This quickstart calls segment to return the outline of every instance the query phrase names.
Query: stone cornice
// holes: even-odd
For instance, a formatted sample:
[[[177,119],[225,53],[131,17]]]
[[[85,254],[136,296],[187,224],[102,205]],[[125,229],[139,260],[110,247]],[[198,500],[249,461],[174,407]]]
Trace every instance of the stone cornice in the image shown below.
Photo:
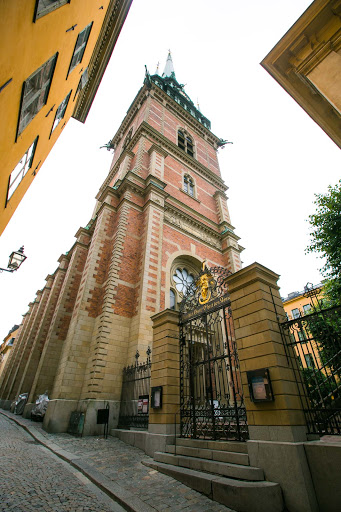
[[[220,234],[213,229],[207,226],[201,222],[193,218],[191,214],[187,214],[174,206],[169,204],[165,204],[165,214],[164,218],[165,222],[172,226],[189,235],[192,236],[221,251],[222,249]]]
[[[315,0],[262,61],[261,64],[268,72],[284,89],[330,137],[341,149],[341,116],[331,101],[316,88],[312,84],[307,76],[331,51],[340,51],[341,45],[341,0]]]
[[[89,80],[83,90],[79,92],[75,108],[73,113],[73,117],[81,122],[85,122],[87,116],[106,68],[131,5],[132,0],[111,0],[109,5],[92,55],[88,67]]]
[[[215,149],[217,149],[221,140],[208,129],[204,126],[174,100],[161,89],[152,82],[149,89],[145,84],[141,87],[129,108],[125,117],[116,133],[113,137],[111,141],[114,147],[118,144],[134,117],[147,97],[151,96],[158,100],[162,105],[166,104],[167,108],[173,111],[177,117],[182,118],[187,125],[200,136],[209,141]]]
[[[164,149],[159,146],[155,144],[153,144],[148,151],[149,154],[151,155],[154,151],[160,154],[165,158],[169,155],[168,154]]]
[[[70,259],[69,255],[65,254],[61,254],[61,256],[59,257],[57,261],[60,263],[64,260],[62,259],[66,259],[68,262]]]

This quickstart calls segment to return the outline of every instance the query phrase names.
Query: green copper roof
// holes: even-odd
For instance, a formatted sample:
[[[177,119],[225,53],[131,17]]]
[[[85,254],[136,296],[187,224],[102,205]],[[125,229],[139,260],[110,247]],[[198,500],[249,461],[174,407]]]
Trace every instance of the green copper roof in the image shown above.
[[[158,73],[158,66],[157,68],[157,72],[153,75],[149,77],[151,81],[163,90],[195,118],[209,130],[211,127],[211,123],[199,110],[194,104],[194,103],[186,93],[184,89],[184,85],[180,84],[176,79],[175,74],[174,67],[170,51],[169,51],[165,67],[161,77]]]

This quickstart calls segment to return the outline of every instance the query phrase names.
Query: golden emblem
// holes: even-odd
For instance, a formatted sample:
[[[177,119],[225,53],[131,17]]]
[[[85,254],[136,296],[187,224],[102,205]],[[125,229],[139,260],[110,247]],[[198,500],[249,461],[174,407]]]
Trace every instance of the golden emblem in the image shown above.
[[[210,280],[212,278],[211,274],[205,273],[198,279],[197,284],[196,282],[198,289],[200,286],[200,291],[199,302],[201,305],[205,304],[209,301],[211,297]],[[202,266],[202,270],[205,270],[205,264],[206,260],[204,260]]]

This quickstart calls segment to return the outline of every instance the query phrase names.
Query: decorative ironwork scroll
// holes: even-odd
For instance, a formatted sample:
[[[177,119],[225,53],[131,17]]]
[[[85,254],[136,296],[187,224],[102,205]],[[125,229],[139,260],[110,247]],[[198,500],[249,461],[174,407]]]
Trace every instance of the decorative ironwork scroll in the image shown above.
[[[230,272],[222,267],[207,268],[204,261],[202,271],[187,288],[180,306],[180,427],[182,436],[201,439],[218,439],[245,440],[248,436],[248,432],[239,367],[239,362],[227,286],[225,281]]]
[[[200,273],[192,281],[187,283],[185,291],[179,308],[180,312],[180,321],[185,321],[192,317],[199,316],[204,313],[209,311],[213,311],[229,303],[229,298],[226,278],[232,273],[224,267],[214,267],[208,268],[204,260]]]

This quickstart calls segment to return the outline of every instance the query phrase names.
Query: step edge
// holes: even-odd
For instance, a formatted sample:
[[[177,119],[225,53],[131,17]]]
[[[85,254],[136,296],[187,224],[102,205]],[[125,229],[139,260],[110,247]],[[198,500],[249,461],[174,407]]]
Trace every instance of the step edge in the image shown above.
[[[190,474],[195,474],[192,476],[207,476],[210,480],[214,481],[218,481],[220,483],[224,483],[227,485],[234,485],[237,483],[243,484],[240,486],[247,487],[276,487],[281,485],[278,483],[265,480],[257,481],[250,481],[239,479],[235,479],[230,477],[226,477],[221,475],[216,475],[208,473],[204,473],[200,471],[164,463],[160,462],[141,461],[144,465],[155,468],[155,470],[159,466],[165,469],[168,467],[175,472],[179,472]]]

